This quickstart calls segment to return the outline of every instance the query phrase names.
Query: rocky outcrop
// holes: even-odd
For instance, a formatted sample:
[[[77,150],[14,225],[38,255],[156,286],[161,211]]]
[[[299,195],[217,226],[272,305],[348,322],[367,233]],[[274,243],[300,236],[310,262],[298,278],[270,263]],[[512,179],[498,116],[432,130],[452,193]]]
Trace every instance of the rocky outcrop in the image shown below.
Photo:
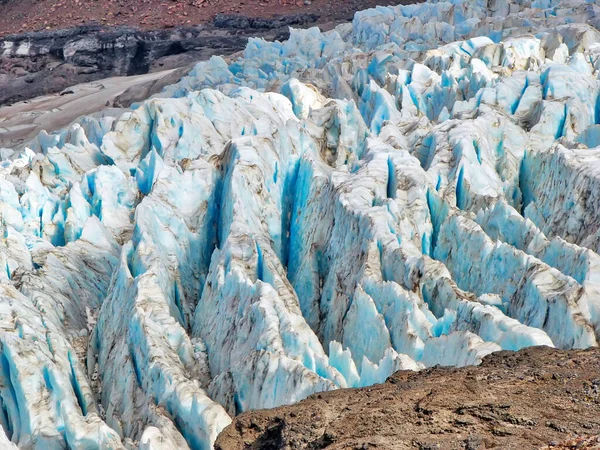
[[[217,28],[246,30],[249,29],[276,29],[290,26],[297,27],[301,27],[313,24],[319,19],[319,16],[314,14],[295,14],[284,16],[280,16],[272,18],[254,17],[248,17],[236,14],[217,14],[212,22]],[[349,16],[349,21],[353,18]]]
[[[296,405],[245,413],[237,417],[218,437],[215,448],[221,450],[254,449],[385,449],[389,450],[420,449],[536,449],[546,445],[550,448],[595,448],[596,439],[572,439],[576,436],[600,434],[600,350],[563,351],[542,347],[536,347],[515,352],[500,352],[485,357],[481,366],[458,369],[434,368],[419,372],[405,371],[397,372],[383,384],[361,389],[346,389],[316,394]]]
[[[130,76],[179,67],[190,67],[195,63],[216,54],[229,54],[243,49],[250,36],[261,36],[269,39],[286,38],[288,25],[307,25],[315,22],[319,17],[310,14],[272,19],[252,19],[251,26],[244,28],[244,17],[223,16],[213,25],[145,31],[134,28],[119,28],[107,30],[100,26],[88,26],[56,31],[34,32],[8,36],[0,41],[0,99],[0,105],[25,100],[42,95],[59,92],[75,84],[93,81],[113,76]]]

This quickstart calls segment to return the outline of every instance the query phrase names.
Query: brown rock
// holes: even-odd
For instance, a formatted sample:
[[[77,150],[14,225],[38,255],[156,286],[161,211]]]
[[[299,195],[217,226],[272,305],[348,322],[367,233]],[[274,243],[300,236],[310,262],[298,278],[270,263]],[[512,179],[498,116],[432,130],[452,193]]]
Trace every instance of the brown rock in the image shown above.
[[[265,449],[309,449],[326,448],[330,450],[373,448],[392,450],[424,449],[473,450],[488,448],[523,450],[530,449],[569,449],[574,448],[599,449],[600,405],[594,383],[600,384],[600,349],[567,351],[538,347],[515,352],[500,352],[486,357],[480,367],[456,368],[433,368],[418,372],[399,372],[390,377],[386,383],[368,388],[339,390],[315,395],[295,405],[240,414],[218,437],[215,448],[220,450]],[[533,373],[537,376],[535,382],[528,381]],[[580,361],[571,367],[569,362]]]

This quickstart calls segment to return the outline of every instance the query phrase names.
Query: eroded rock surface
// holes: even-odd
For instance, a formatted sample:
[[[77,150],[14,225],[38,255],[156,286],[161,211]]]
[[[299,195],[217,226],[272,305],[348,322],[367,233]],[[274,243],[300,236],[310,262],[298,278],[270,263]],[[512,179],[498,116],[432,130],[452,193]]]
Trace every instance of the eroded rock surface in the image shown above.
[[[480,366],[459,369],[441,368],[427,369],[420,372],[398,372],[382,384],[360,389],[341,390],[314,395],[296,405],[261,411],[251,411],[238,416],[219,436],[215,448],[220,450],[265,449],[387,449],[392,450],[425,449],[540,449],[597,448],[598,441],[594,435],[600,434],[600,353],[597,349],[586,351],[561,351],[540,347],[526,349],[516,353],[501,352],[486,356]]]

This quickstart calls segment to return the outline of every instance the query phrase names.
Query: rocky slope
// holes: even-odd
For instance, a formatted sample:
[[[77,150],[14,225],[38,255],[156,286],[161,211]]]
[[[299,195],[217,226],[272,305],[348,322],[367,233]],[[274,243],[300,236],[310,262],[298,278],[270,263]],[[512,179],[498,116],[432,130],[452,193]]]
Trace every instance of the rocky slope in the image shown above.
[[[76,84],[117,76],[131,76],[173,68],[191,66],[198,61],[206,59],[213,55],[226,55],[243,49],[249,37],[260,36],[270,39],[286,38],[288,25],[300,26],[314,24],[319,16],[301,15],[274,20],[266,20],[256,28],[239,29],[237,20],[230,19],[232,26],[224,19],[220,27],[209,25],[185,28],[181,27],[165,30],[141,31],[135,28],[120,28],[108,29],[98,26],[84,26],[71,29],[27,33],[5,36],[0,42],[3,52],[0,56],[0,105],[29,99],[38,96],[62,91]]]
[[[289,34],[288,26],[306,27],[318,24],[327,27],[350,20],[355,11],[383,2],[374,0],[330,1],[301,2],[273,1],[226,2],[219,0],[210,1],[116,0],[23,0],[18,2],[6,1],[0,5],[0,105],[11,103],[61,91],[70,86],[114,76],[129,76],[178,67],[187,67],[212,55],[226,55],[243,49],[249,37],[263,37],[269,39],[286,39]],[[411,3],[415,0],[401,0],[394,3]]]
[[[596,349],[584,351],[566,351],[537,347],[514,352],[500,352],[485,357],[480,366],[457,369],[447,368],[433,368],[418,372],[404,371],[395,373],[384,383],[367,388],[340,390],[313,395],[296,405],[244,413],[237,417],[218,437],[215,448],[219,450],[298,449],[384,449],[388,450],[439,449],[473,450],[493,448],[518,450],[547,448],[595,448],[596,438],[575,438],[600,434],[600,351]]]
[[[146,31],[181,26],[191,27],[200,24],[212,23],[217,15],[235,15],[272,22],[274,17],[307,14],[320,16],[322,23],[352,20],[354,12],[379,5],[389,5],[403,3],[397,0],[244,0],[240,1],[218,0],[1,0],[0,5],[0,36],[35,31],[59,30],[86,25],[100,25],[104,27],[136,27]]]

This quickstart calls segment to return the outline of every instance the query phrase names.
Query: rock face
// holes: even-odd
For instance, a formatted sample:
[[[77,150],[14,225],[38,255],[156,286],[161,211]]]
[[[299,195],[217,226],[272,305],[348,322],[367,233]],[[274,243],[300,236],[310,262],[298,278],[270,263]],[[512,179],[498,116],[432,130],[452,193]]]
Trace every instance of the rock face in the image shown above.
[[[187,76],[146,101],[116,115],[82,117],[65,129],[40,134],[22,153],[4,149],[0,172],[0,330],[0,429],[11,442],[24,449],[71,448],[209,449],[235,416],[246,411],[295,403],[314,393],[379,384],[397,370],[418,370],[437,365],[477,365],[490,353],[541,345],[569,350],[597,346],[600,333],[600,242],[599,37],[595,4],[566,1],[452,1],[365,10],[332,31],[293,30],[285,43],[251,39],[243,52],[227,61],[217,56],[198,64]],[[465,417],[490,417],[498,436],[512,431],[505,423],[526,428],[542,426],[530,411],[509,410],[498,397],[479,405],[482,392],[460,407]],[[417,412],[427,419],[427,391],[422,391]]]
[[[158,70],[187,66],[216,54],[229,54],[243,49],[249,36],[260,35],[270,38],[285,38],[288,24],[314,23],[319,16],[292,16],[274,20],[264,19],[253,28],[244,30],[230,24],[237,23],[231,16],[225,16],[218,22],[218,26],[206,25],[194,27],[147,31],[130,28],[105,29],[99,26],[85,26],[64,30],[26,33],[3,37],[0,41],[0,48],[4,49],[0,56],[0,105],[28,99],[38,96],[61,91],[76,84],[114,76],[126,76],[142,74]]]
[[[281,29],[285,27],[297,27],[304,26],[316,23],[320,16],[313,14],[295,14],[273,18],[249,17],[237,14],[217,14],[212,22],[217,28],[247,30],[252,29],[256,30],[275,29]]]
[[[542,447],[566,449],[597,448],[598,439],[572,439],[578,435],[600,434],[598,419],[600,388],[600,353],[597,349],[586,351],[560,351],[538,346],[516,352],[501,352],[486,356],[480,366],[459,369],[441,368],[426,369],[420,372],[397,372],[384,383],[367,388],[342,390],[313,395],[296,405],[245,413],[239,416],[220,434],[215,446],[217,450],[338,449],[375,449],[398,450],[421,449],[538,449]]]

